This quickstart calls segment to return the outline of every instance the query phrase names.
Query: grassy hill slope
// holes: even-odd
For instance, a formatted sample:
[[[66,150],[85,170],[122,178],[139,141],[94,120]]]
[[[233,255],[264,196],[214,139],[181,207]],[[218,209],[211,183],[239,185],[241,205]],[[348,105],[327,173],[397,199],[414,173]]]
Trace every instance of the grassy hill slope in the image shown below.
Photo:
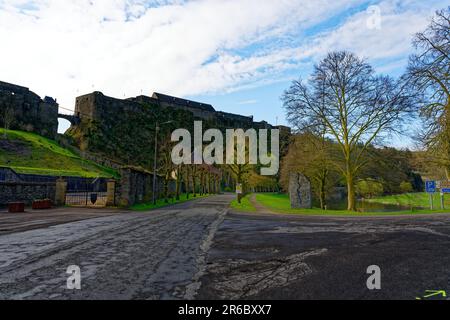
[[[117,177],[117,172],[111,169],[96,164],[90,161],[84,160],[73,152],[60,146],[54,141],[43,137],[33,133],[7,130],[7,139],[4,138],[5,129],[0,129],[0,166],[10,167],[19,173],[48,175],[57,176],[78,176],[91,178],[96,177]]]

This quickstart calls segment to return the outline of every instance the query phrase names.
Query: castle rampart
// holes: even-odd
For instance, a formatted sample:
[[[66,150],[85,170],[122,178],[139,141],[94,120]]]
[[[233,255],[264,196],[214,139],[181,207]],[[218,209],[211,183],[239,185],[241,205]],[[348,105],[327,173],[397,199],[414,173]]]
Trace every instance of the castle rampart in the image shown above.
[[[158,93],[154,93],[151,98],[143,95],[126,99],[118,99],[106,96],[100,92],[96,91],[76,98],[74,115],[58,115],[58,103],[48,96],[42,99],[36,94],[25,87],[0,81],[0,112],[5,112],[6,108],[12,108],[14,112],[14,120],[11,125],[11,129],[15,129],[34,132],[53,139],[57,135],[58,123],[58,117],[67,119],[75,126],[79,126],[82,121],[101,121],[112,118],[108,116],[112,113],[129,112],[142,112],[142,107],[157,106],[191,112],[196,119],[205,120],[225,127],[272,127],[265,123],[254,122],[254,118],[215,110],[212,105],[188,100]],[[0,116],[0,125],[2,121]]]
[[[13,116],[13,120],[10,124],[10,129],[14,129],[32,132],[51,138],[55,138],[58,128],[58,105],[55,100],[49,97],[42,99],[36,94],[28,89],[28,88],[0,81],[0,125],[4,125],[3,117],[8,110],[12,110]]]

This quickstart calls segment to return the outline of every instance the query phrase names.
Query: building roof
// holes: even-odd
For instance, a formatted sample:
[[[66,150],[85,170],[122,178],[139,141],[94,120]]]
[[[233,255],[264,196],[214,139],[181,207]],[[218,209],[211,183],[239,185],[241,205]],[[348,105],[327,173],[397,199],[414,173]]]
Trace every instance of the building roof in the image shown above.
[[[217,114],[222,116],[227,117],[239,118],[245,120],[253,121],[254,117],[252,116],[246,116],[239,114],[230,113],[221,111],[218,111]]]
[[[154,98],[156,98],[162,102],[170,103],[182,106],[199,109],[199,110],[206,111],[215,112],[215,110],[212,105],[193,101],[175,97],[155,92],[153,95]]]

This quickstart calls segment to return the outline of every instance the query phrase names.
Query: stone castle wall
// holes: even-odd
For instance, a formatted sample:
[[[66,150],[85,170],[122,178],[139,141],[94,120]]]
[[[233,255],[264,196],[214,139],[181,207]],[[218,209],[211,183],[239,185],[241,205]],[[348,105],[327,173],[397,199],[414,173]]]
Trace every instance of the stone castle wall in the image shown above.
[[[211,111],[197,109],[184,106],[180,106],[176,104],[172,103],[163,102],[159,102],[159,105],[164,108],[172,108],[191,112],[194,116],[195,117],[201,119],[210,121],[214,119],[216,115],[216,113]]]
[[[0,182],[21,182],[22,180],[18,174],[13,170],[10,168],[4,167],[0,167]]]
[[[102,119],[110,119],[114,113],[119,120],[120,118],[120,113],[129,112],[142,112],[143,103],[136,99],[119,99],[106,96],[100,92],[97,91],[90,94],[84,95],[76,98],[75,110],[74,114],[83,120],[93,120],[102,121]]]
[[[74,115],[69,120],[73,124],[66,134],[72,144],[82,151],[83,155],[88,152],[99,157],[93,161],[102,163],[110,168],[113,163],[105,163],[102,159],[112,159],[119,164],[127,164],[151,168],[154,150],[154,136],[156,122],[165,122],[171,120],[177,128],[185,128],[192,131],[194,120],[199,119],[205,121],[204,129],[217,128],[223,130],[228,128],[259,129],[269,129],[274,127],[265,122],[257,122],[251,117],[217,111],[211,105],[155,93],[152,97],[140,96],[134,98],[120,99],[106,96],[100,92],[94,92],[76,98]],[[57,139],[58,117],[64,117],[58,113],[58,104],[52,99],[47,97],[42,99],[27,88],[0,81],[0,110],[13,105],[15,120],[11,129],[35,132],[52,139]],[[167,135],[170,128],[162,128],[160,135]],[[160,136],[160,141],[165,139]]]
[[[83,124],[73,121],[78,119],[82,122],[106,122],[106,127],[112,124],[109,123],[113,118],[121,122],[123,113],[127,112],[132,113],[148,112],[144,109],[156,106],[173,110],[179,110],[191,113],[194,118],[204,120],[220,127],[265,128],[272,128],[269,124],[262,122],[254,122],[253,116],[245,116],[217,111],[212,106],[173,97],[174,101],[159,99],[156,93],[153,97],[143,96],[125,99],[118,99],[106,96],[99,92],[94,92],[76,98],[74,119],[70,119],[72,126],[84,130]],[[58,124],[58,105],[56,101],[49,97],[42,99],[36,94],[24,87],[0,81],[0,114],[2,116],[6,108],[12,107],[14,111],[14,120],[10,129],[34,132],[53,139],[57,136]],[[3,125],[2,117],[0,117],[0,125]]]
[[[0,206],[4,206],[11,202],[25,202],[28,206],[35,200],[49,199],[53,201],[55,200],[55,183],[43,183],[21,182],[0,182]]]
[[[49,97],[42,99],[36,94],[32,92],[27,88],[0,81],[0,123],[3,127],[3,116],[7,108],[12,108],[14,115],[14,120],[11,125],[10,129],[34,132],[46,137],[54,139],[57,134],[58,126],[58,105],[55,100]]]
[[[147,203],[152,200],[153,184],[153,175],[152,173],[134,169],[129,167],[125,167],[120,170],[121,178],[117,185],[116,194],[117,204],[121,206],[130,206],[141,203]],[[156,198],[160,198],[163,196],[164,182],[161,177],[157,176],[156,190]],[[174,194],[176,190],[175,181],[169,181],[169,194]]]
[[[223,112],[216,112],[215,117],[219,122],[229,124],[235,124],[233,125],[240,124],[245,124],[254,123],[253,118],[254,117],[250,117],[239,115]]]
[[[195,118],[204,120],[217,122],[222,124],[233,125],[241,124],[248,128],[254,124],[259,128],[262,123],[254,123],[252,116],[245,116],[223,112],[213,110],[201,109],[160,100],[154,97],[143,96],[143,95],[132,98],[124,99],[119,99],[106,96],[100,92],[94,92],[76,98],[75,115],[81,118],[89,118],[92,120],[99,120],[105,117],[105,113],[113,112],[140,112],[143,106],[159,106],[163,108],[167,108],[186,111],[192,113]]]
[[[249,117],[217,111],[210,105],[200,103],[163,95],[156,94],[152,97],[142,96],[125,99],[119,99],[106,96],[100,92],[93,93],[81,96],[76,99],[75,116],[79,117],[80,121],[69,129],[68,133],[74,140],[76,144],[82,151],[97,154],[101,157],[107,157],[124,164],[130,164],[148,168],[152,165],[154,133],[156,122],[174,121],[174,126],[191,130],[195,119],[205,120],[204,128],[217,128],[223,130],[227,128],[260,129],[269,129],[274,127],[265,122],[254,122],[253,117]],[[164,138],[160,137],[160,142]]]

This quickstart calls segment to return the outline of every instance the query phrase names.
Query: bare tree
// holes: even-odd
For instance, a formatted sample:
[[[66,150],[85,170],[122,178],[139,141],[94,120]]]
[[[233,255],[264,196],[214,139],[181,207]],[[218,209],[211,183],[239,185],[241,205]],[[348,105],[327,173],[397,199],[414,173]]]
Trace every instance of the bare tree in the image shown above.
[[[197,178],[199,173],[199,169],[197,165],[193,164],[192,163],[190,172],[191,174],[192,185],[193,197],[196,198],[197,196]]]
[[[248,163],[244,164],[236,164],[226,165],[226,169],[233,175],[236,182],[236,184],[241,184],[244,189],[248,181],[249,175],[252,169],[252,165]],[[238,203],[241,203],[242,197],[243,199],[243,194],[238,194],[237,197]]]
[[[200,190],[200,195],[202,195],[202,196],[206,194],[206,179],[208,171],[207,168],[208,170],[207,166],[203,165],[201,165],[199,171]]]
[[[186,194],[186,198],[189,199],[190,197],[190,170],[191,166],[189,165],[184,165],[184,169],[182,173],[183,180],[185,184]]]
[[[165,136],[161,141],[160,149],[159,151],[160,155],[159,162],[158,173],[164,177],[163,190],[165,202],[168,203],[169,201],[169,185],[173,178],[174,173],[177,169],[173,163],[171,156],[171,152],[173,145],[171,141],[170,136]]]
[[[176,183],[176,194],[175,196],[177,201],[181,200],[180,199],[181,188],[183,177],[182,178],[183,172],[183,165],[176,165],[175,168],[174,172]]]
[[[450,6],[448,8],[437,12],[431,23],[424,32],[416,34],[413,43],[418,52],[410,57],[408,69],[405,78],[406,81],[416,93],[417,101],[420,109],[420,113],[425,123],[425,129],[420,138],[427,150],[431,153],[431,157],[446,171],[447,178],[450,179]]]
[[[376,76],[373,69],[368,63],[349,52],[332,52],[316,66],[311,77],[306,83],[301,80],[293,82],[292,86],[284,94],[282,99],[287,112],[288,120],[300,130],[311,130],[315,128],[324,128],[327,135],[334,139],[340,147],[340,159],[334,163],[346,179],[348,194],[348,210],[355,211],[355,181],[358,173],[365,164],[365,155],[367,148],[386,133],[395,131],[409,105],[407,95],[403,95],[402,87],[398,86],[396,82],[387,76]]]
[[[255,165],[250,164],[249,157],[249,148],[250,142],[247,137],[245,140],[245,160],[242,164],[237,161],[237,157],[238,151],[236,142],[234,145],[234,152],[235,158],[234,164],[224,164],[224,170],[228,171],[234,179],[236,186],[241,185],[243,189],[243,193],[245,193],[251,171],[254,169]],[[244,196],[244,194],[237,194],[237,200],[239,204]]]

